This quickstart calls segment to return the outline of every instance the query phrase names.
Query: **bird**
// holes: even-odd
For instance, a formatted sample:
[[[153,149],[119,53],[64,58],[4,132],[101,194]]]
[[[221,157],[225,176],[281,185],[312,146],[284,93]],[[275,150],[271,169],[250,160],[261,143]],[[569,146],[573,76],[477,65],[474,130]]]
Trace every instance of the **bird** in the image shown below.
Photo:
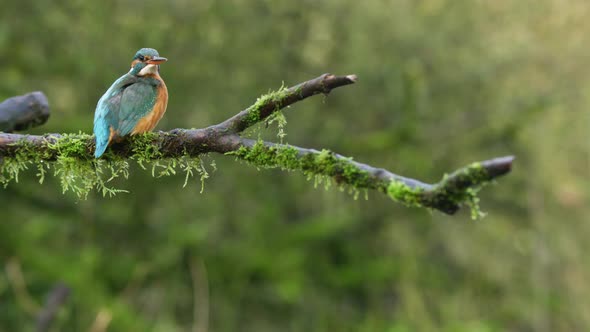
[[[116,80],[98,101],[94,116],[95,154],[95,158],[100,158],[111,143],[122,139],[123,137],[152,131],[166,111],[168,100],[168,93],[166,85],[159,73],[160,64],[166,62],[167,58],[161,57],[156,49],[150,48],[140,48],[132,59],[130,71]]]

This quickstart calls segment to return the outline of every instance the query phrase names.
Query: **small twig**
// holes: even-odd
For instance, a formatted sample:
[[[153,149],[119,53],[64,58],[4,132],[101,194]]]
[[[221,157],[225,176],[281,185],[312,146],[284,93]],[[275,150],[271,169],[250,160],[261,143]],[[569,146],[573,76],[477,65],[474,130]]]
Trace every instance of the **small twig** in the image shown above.
[[[41,92],[37,91],[24,95],[10,98],[0,103],[0,132],[9,132],[26,130],[26,129],[44,124],[48,120],[50,113],[47,97]]]
[[[46,300],[44,308],[39,312],[37,319],[37,332],[42,332],[49,331],[51,326],[54,321],[57,314],[61,306],[63,306],[67,300],[70,294],[70,289],[65,285],[60,283],[55,286],[51,291],[48,296]]]

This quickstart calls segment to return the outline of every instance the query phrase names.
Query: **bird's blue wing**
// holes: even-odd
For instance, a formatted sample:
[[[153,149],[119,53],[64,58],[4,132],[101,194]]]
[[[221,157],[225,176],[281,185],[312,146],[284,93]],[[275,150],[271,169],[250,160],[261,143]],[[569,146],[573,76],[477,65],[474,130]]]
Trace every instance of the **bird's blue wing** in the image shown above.
[[[101,156],[107,148],[112,129],[117,136],[124,136],[131,133],[140,119],[147,115],[153,108],[155,104],[157,95],[157,89],[155,81],[151,80],[141,79],[129,74],[127,74],[117,80],[102,97],[99,101],[96,109],[94,121],[94,130],[96,141],[95,157],[97,158]]]
[[[148,82],[139,80],[139,82],[131,85],[124,90],[121,97],[118,115],[118,125],[116,129],[122,137],[131,133],[137,124],[139,120],[146,116],[152,111],[156,101],[157,93],[157,88]]]
[[[120,110],[121,101],[124,91],[129,87],[135,84],[138,80],[134,75],[126,74],[115,81],[112,85],[99,100],[96,109],[94,119],[94,131],[96,144],[95,157],[98,158],[102,155],[108,146],[111,128],[116,131],[119,123],[119,119],[118,115]]]

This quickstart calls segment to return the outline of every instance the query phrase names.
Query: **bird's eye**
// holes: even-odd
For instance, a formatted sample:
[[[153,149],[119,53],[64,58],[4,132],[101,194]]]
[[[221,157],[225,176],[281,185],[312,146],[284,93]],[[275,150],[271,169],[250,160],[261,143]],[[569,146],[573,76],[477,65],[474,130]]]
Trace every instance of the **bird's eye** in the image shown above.
[[[145,59],[146,58],[142,55],[140,55],[138,59],[141,61],[144,61]]]

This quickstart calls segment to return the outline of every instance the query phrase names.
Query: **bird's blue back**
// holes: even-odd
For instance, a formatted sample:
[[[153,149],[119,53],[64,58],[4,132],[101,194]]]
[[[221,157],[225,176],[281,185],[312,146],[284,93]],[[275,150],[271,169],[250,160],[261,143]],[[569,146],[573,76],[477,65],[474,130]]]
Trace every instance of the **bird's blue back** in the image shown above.
[[[138,77],[127,73],[115,81],[112,85],[99,100],[97,106],[94,119],[94,132],[96,139],[96,144],[95,157],[98,158],[104,153],[109,143],[112,129],[116,136],[124,136],[130,134],[133,129],[140,119],[150,112],[153,108],[156,100],[158,81],[152,78],[148,78]]]

